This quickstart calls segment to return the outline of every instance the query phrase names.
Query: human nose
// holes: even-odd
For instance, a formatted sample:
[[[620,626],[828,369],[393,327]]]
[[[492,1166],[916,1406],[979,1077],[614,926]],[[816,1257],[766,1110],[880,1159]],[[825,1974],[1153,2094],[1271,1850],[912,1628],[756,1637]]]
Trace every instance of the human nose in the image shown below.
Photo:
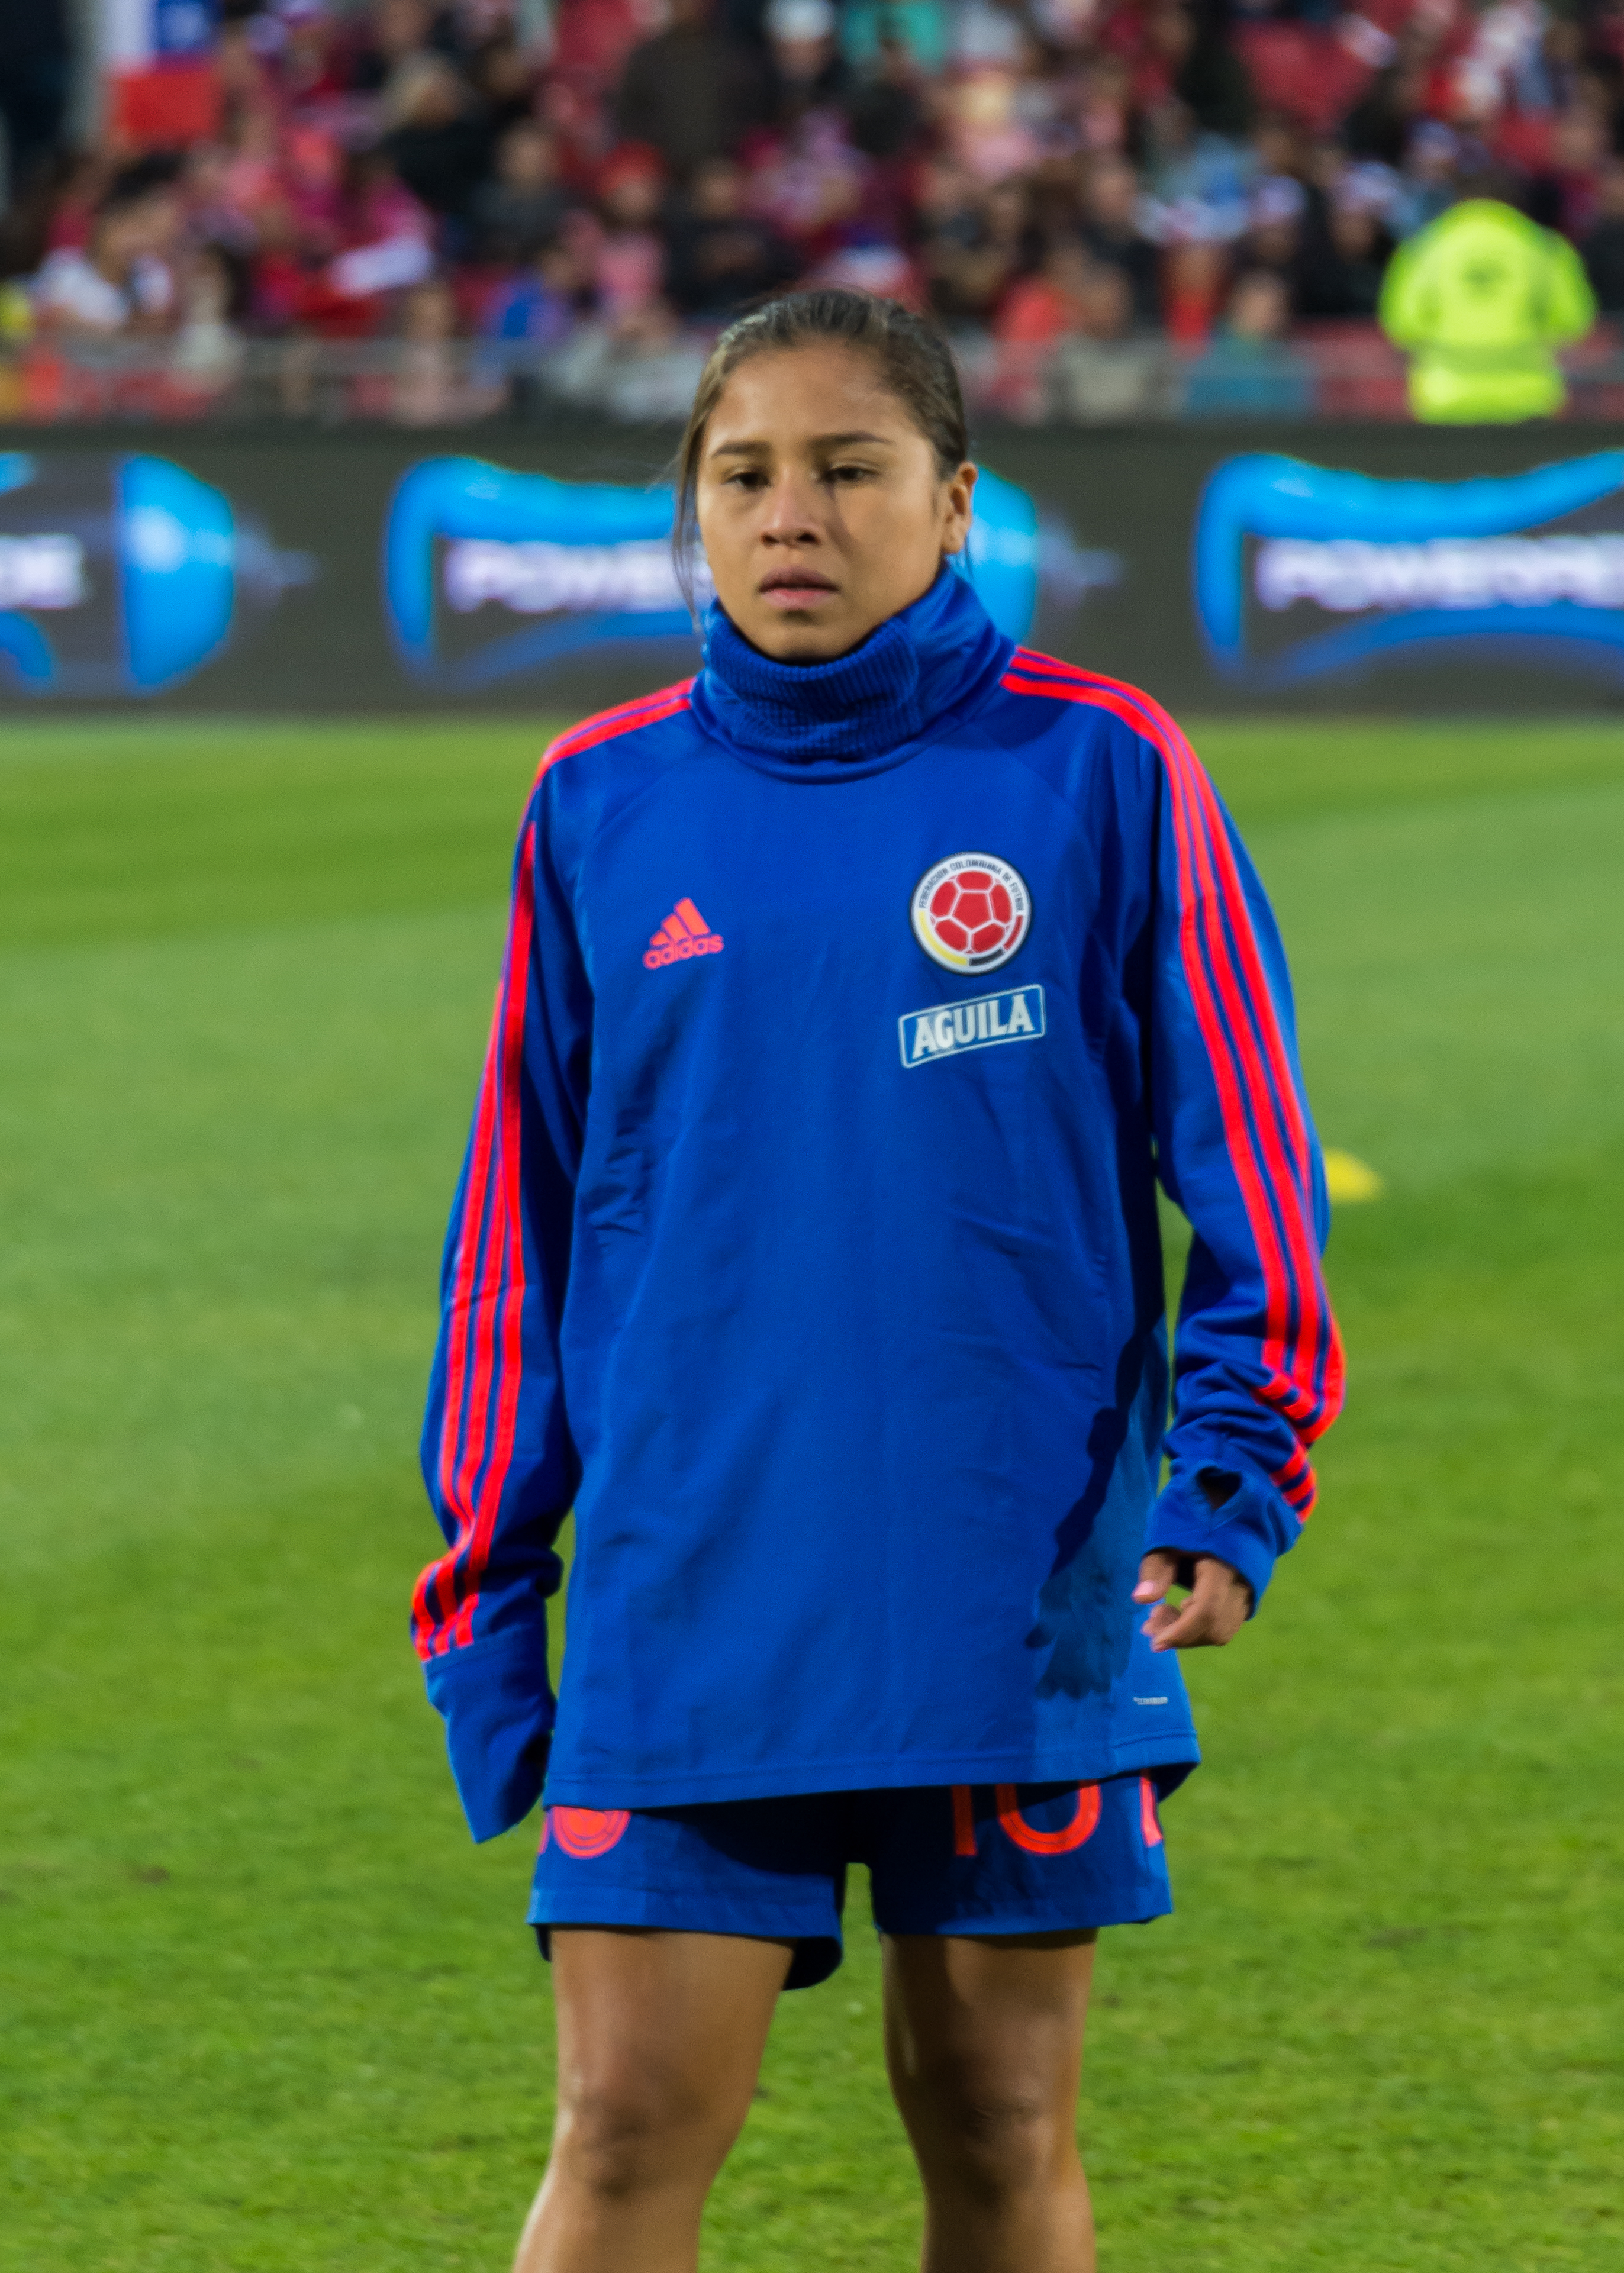
[[[816,492],[808,476],[794,469],[785,469],[772,484],[760,534],[769,542],[800,544],[816,541],[821,533],[816,509]]]

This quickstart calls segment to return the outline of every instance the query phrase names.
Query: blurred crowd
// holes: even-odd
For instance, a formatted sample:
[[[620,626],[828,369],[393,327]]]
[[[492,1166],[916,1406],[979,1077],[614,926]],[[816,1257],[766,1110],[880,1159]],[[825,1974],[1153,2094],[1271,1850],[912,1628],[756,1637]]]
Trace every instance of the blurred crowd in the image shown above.
[[[1114,418],[1184,409],[1291,414],[1365,342],[1386,386],[1373,316],[1395,246],[1462,198],[1500,197],[1579,246],[1604,315],[1624,312],[1624,0],[223,0],[211,50],[208,131],[172,147],[108,136],[86,152],[7,107],[11,181],[0,247],[0,346],[10,343],[13,413],[50,416],[50,391],[128,342],[167,341],[162,409],[228,390],[255,341],[282,342],[286,386],[326,342],[376,343],[385,413],[425,424],[521,402],[526,392],[654,417],[684,408],[710,338],[733,311],[796,280],[849,282],[930,309],[955,339],[981,401],[1015,417]],[[36,28],[52,19],[53,0],[4,11]],[[0,31],[0,91],[20,81]]]

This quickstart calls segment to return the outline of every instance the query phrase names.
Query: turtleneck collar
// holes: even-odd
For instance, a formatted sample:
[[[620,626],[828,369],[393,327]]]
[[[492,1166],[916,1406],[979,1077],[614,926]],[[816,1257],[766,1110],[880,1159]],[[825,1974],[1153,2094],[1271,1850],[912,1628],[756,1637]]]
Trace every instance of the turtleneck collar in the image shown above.
[[[850,771],[853,763],[885,758],[914,742],[937,722],[979,695],[1002,671],[1013,643],[997,631],[966,579],[945,562],[928,593],[877,628],[853,651],[825,664],[781,664],[761,654],[739,633],[717,602],[705,616],[705,667],[694,691],[700,724],[744,752],[821,773]]]

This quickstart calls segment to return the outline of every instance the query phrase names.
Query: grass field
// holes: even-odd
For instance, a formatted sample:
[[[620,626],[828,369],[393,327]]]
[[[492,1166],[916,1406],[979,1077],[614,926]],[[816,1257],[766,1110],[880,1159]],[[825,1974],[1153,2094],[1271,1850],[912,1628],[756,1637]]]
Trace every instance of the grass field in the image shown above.
[[[547,1980],[520,1924],[531,1838],[469,1846],[404,1632],[407,1590],[434,1536],[413,1469],[439,1250],[494,976],[509,843],[541,728],[275,725],[9,726],[0,750],[0,2268],[6,2273],[395,2273],[503,2267],[540,2164],[550,2112]],[[1624,739],[1614,726],[1380,729],[1271,724],[1201,738],[1274,890],[1297,973],[1305,1054],[1322,1133],[1381,1171],[1385,1197],[1339,1214],[1330,1257],[1354,1383],[1309,1537],[1238,1647],[1190,1664],[1209,1764],[1168,1811],[1178,1916],[1103,1947],[1084,2120],[1107,2273],[1522,2273],[1624,2262],[1624,1824],[1620,1818],[1620,1184],[1624,1180]],[[858,1917],[843,1972],[783,2006],[751,2124],[713,2203],[706,2265],[740,2273],[903,2273],[916,2247],[913,2177],[881,2076],[873,1939]]]

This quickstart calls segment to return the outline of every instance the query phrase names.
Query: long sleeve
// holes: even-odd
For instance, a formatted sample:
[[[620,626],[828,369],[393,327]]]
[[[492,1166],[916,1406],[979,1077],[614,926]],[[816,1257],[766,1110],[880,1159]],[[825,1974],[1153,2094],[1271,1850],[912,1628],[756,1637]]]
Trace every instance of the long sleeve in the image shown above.
[[[560,1339],[590,1061],[591,1000],[567,900],[552,872],[545,839],[545,786],[538,784],[520,836],[507,947],[475,1116],[444,1253],[440,1324],[422,1442],[423,1473],[447,1548],[421,1575],[413,1598],[413,1634],[432,1702],[445,1717],[450,1760],[474,1837],[492,1837],[523,1817],[541,1789],[554,1712],[547,1662],[547,1602],[562,1577],[554,1543],[580,1475],[560,1392]]]
[[[1583,259],[1574,245],[1555,232],[1548,232],[1549,285],[1544,300],[1545,335],[1553,346],[1562,346],[1583,338],[1594,326],[1597,315],[1597,302]]]
[[[1382,278],[1377,319],[1391,341],[1401,349],[1410,349],[1427,344],[1436,316],[1433,265],[1430,259],[1432,240],[1425,232],[1397,247]]]
[[[1241,1572],[1259,1600],[1279,1555],[1293,1544],[1312,1506],[1315,1485],[1306,1448],[1334,1420],[1342,1399],[1342,1355],[1319,1265],[1328,1222],[1322,1166],[1297,1068],[1289,982],[1277,932],[1260,884],[1207,776],[1179,731],[1162,713],[1154,739],[1162,763],[1151,1057],[1154,1135],[1162,1183],[1194,1229],[1177,1324],[1169,1481],[1152,1512],[1147,1546],[1216,1555]]]

